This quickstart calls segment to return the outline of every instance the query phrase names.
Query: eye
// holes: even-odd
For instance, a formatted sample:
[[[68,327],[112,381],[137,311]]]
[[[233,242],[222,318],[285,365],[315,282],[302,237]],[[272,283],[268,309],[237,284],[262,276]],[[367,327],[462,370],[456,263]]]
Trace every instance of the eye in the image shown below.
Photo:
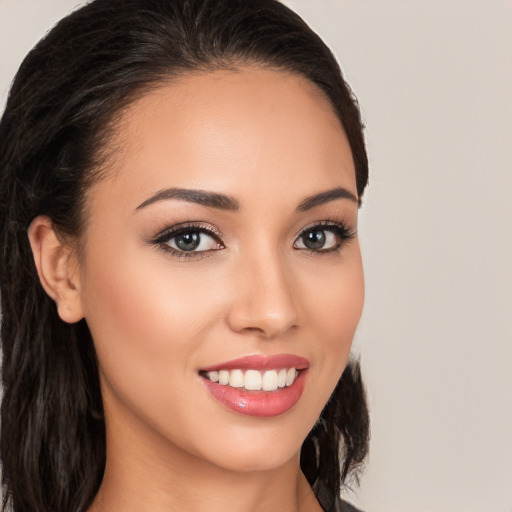
[[[347,240],[356,236],[355,232],[341,223],[334,223],[329,222],[318,224],[307,228],[303,230],[297,239],[294,244],[294,248],[299,249],[305,249],[314,252],[331,252],[336,250]]]
[[[172,254],[181,258],[186,257],[196,257],[212,251],[225,248],[222,243],[218,234],[208,227],[189,225],[185,226],[181,225],[167,230],[156,238],[153,243],[161,247]]]
[[[215,249],[220,244],[210,235],[198,230],[190,230],[181,233],[170,238],[167,244],[174,249],[187,252],[192,251],[201,252]]]

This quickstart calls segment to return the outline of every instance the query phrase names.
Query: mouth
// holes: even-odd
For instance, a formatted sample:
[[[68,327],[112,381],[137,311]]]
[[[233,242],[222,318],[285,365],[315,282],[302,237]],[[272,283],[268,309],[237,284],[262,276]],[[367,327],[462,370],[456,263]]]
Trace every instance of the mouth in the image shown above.
[[[297,356],[283,354],[275,356],[254,355],[232,360],[218,365],[202,369],[198,372],[208,390],[215,399],[225,406],[234,411],[244,415],[265,417],[276,416],[282,414],[292,408],[299,400],[304,389],[306,375],[309,367],[309,361]]]
[[[293,384],[300,371],[293,367],[291,368],[274,369],[262,371],[254,369],[249,369],[245,370],[239,369],[229,370],[225,369],[218,371],[200,372],[200,375],[219,385],[228,386],[235,388],[243,388],[247,391],[264,391],[271,392],[282,388],[289,387]]]

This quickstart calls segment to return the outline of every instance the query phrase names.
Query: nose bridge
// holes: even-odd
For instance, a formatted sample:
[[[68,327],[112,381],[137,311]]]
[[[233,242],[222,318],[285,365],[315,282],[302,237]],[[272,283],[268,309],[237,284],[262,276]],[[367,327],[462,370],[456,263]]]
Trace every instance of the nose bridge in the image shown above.
[[[297,310],[293,290],[293,277],[286,263],[284,254],[277,248],[268,243],[259,245],[247,254],[240,254],[234,283],[235,291],[234,298],[229,315],[229,322],[232,329],[238,331],[256,331],[267,338],[272,338],[283,334],[296,324],[298,320]]]

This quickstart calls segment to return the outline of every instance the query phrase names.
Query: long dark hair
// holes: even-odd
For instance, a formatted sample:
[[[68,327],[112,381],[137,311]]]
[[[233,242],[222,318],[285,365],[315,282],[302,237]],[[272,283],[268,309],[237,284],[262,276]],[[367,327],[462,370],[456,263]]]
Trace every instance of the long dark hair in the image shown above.
[[[84,196],[88,186],[101,177],[106,149],[117,117],[124,108],[152,87],[187,72],[219,69],[251,64],[290,71],[309,79],[326,95],[346,131],[355,164],[358,195],[361,199],[369,175],[359,107],[331,52],[300,17],[275,0],[96,0],[63,19],[26,57],[14,81],[0,126],[0,266],[3,401],[1,408],[1,452],[4,510],[11,505],[14,511],[81,511],[87,509],[99,488],[105,465],[105,431],[96,357],[91,336],[84,320],[71,325],[60,321],[54,302],[45,294],[39,282],[27,236],[27,228],[35,215],[48,215],[58,233],[78,238],[84,230]],[[362,464],[368,449],[368,413],[358,362],[350,362],[320,418],[302,446],[301,467],[325,509],[330,509],[341,485]]]

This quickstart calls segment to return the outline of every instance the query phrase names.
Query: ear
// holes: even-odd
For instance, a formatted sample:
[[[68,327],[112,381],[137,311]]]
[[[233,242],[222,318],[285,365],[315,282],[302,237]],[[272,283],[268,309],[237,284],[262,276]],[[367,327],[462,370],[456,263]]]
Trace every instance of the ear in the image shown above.
[[[84,317],[81,296],[81,292],[79,266],[73,249],[64,243],[55,231],[52,221],[46,216],[38,216],[31,223],[28,230],[29,239],[36,267],[41,284],[48,295],[55,301],[60,318],[67,323],[77,322]]]

